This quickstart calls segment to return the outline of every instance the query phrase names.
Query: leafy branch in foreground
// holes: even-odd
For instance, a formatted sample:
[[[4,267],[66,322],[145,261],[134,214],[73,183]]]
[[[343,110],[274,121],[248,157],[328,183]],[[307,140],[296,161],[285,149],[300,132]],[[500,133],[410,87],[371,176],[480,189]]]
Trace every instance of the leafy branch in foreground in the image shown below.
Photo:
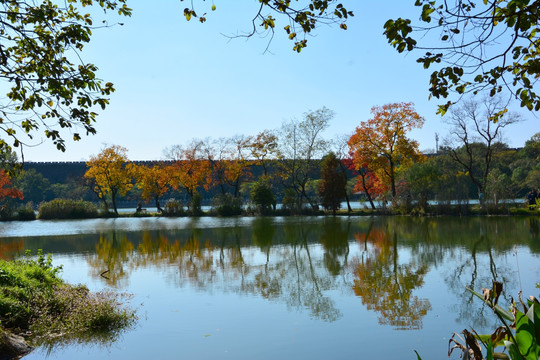
[[[256,34],[265,35],[270,34],[270,38],[266,50],[267,50],[274,35],[275,29],[280,18],[287,23],[283,28],[289,40],[294,42],[293,50],[299,53],[304,48],[307,46],[307,35],[311,33],[318,26],[323,25],[338,24],[341,29],[346,30],[347,26],[345,23],[348,18],[354,16],[353,12],[348,10],[340,3],[338,3],[334,0],[311,0],[299,5],[297,1],[292,4],[290,0],[259,0],[260,5],[252,19],[252,25],[251,29],[243,34],[231,37],[242,37],[249,38]],[[201,23],[206,22],[206,13],[199,16],[195,10],[193,2],[191,0],[191,6],[184,9],[184,15],[189,22],[193,18],[198,18]],[[212,3],[211,10],[216,11],[216,6]],[[264,12],[268,9],[268,13]]]
[[[540,0],[485,0],[481,1],[461,0],[416,0],[415,5],[420,8],[420,23],[414,23],[409,19],[400,18],[387,21],[384,26],[388,42],[399,52],[419,50],[426,52],[416,60],[426,69],[435,67],[430,79],[430,96],[446,98],[452,90],[458,94],[486,91],[492,96],[506,89],[521,101],[521,106],[531,110],[540,111],[540,96],[535,90],[535,86],[540,76]],[[444,114],[452,104],[450,101],[439,107],[439,111]]]
[[[35,138],[38,131],[42,131],[46,138],[51,139],[59,150],[65,151],[65,142],[61,129],[69,129],[74,140],[81,139],[80,129],[88,135],[96,132],[93,124],[97,115],[93,108],[105,109],[109,102],[108,97],[114,90],[113,84],[109,82],[104,83],[96,77],[97,65],[83,62],[80,56],[84,46],[90,42],[93,29],[108,26],[105,20],[102,25],[94,25],[92,16],[88,13],[83,12],[82,8],[94,6],[101,8],[106,12],[116,11],[120,16],[131,16],[131,9],[126,6],[126,0],[71,0],[66,2],[13,0],[0,2],[0,81],[7,92],[0,102],[0,154],[10,151],[11,146],[19,147],[27,142],[41,142]]]

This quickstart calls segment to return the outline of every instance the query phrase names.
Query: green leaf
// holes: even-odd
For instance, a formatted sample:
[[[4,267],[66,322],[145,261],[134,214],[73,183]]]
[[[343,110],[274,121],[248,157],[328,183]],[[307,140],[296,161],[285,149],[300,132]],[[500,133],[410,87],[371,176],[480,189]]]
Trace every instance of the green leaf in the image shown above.
[[[415,352],[417,356],[417,360],[422,360],[417,351],[415,349],[414,352]]]
[[[529,309],[526,314],[529,319],[534,323],[535,328],[535,332],[537,340],[540,339],[540,303],[535,299],[532,301],[528,301]]]
[[[505,341],[505,346],[508,351],[509,354],[511,359],[514,360],[522,360],[522,357],[518,350],[516,345],[513,342],[509,341]]]
[[[529,360],[538,360],[538,355],[537,355],[539,351],[536,339],[534,328],[534,323],[530,321],[526,315],[519,311],[517,311],[516,316],[516,334],[515,336],[518,350],[522,354],[524,359]]]

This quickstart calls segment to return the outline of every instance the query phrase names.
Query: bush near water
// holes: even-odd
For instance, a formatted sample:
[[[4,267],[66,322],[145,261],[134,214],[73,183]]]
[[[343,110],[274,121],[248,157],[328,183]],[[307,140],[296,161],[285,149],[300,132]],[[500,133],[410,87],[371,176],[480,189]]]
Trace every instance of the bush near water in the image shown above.
[[[84,285],[73,286],[66,283],[58,276],[62,268],[52,266],[52,258],[39,253],[37,258],[33,259],[28,256],[20,260],[10,261],[0,260],[0,333],[11,333],[24,336],[32,346],[72,341],[92,341],[113,340],[123,330],[131,326],[136,320],[136,313],[124,305],[123,295],[110,292],[91,293]],[[7,338],[3,336],[0,342],[0,351],[10,345],[5,343]]]

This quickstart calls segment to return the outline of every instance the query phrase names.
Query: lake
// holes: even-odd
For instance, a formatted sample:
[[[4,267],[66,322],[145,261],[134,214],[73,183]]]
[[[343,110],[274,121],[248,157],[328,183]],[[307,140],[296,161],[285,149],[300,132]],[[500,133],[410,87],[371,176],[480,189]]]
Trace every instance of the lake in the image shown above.
[[[115,342],[106,344],[87,342],[37,349],[23,359],[349,359],[355,358],[416,359],[415,350],[425,359],[446,359],[448,341],[454,332],[473,327],[479,332],[492,330],[497,324],[492,312],[465,290],[466,285],[477,290],[490,286],[493,279],[504,282],[504,307],[522,288],[524,297],[540,293],[534,285],[540,281],[540,222],[538,217],[437,217],[421,218],[397,217],[360,217],[176,218],[129,218],[58,221],[9,222],[0,224],[0,257],[10,259],[20,256],[28,249],[52,254],[55,265],[63,265],[62,278],[71,283],[84,283],[93,291],[108,289],[133,294],[130,305],[138,309],[139,319],[135,327],[121,334]]]

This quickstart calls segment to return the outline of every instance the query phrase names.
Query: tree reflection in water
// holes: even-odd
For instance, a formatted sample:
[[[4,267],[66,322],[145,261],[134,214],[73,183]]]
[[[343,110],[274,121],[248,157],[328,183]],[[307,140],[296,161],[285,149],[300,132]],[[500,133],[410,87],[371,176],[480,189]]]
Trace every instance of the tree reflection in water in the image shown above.
[[[112,287],[123,288],[134,270],[150,267],[157,269],[176,286],[193,288],[210,292],[232,292],[257,296],[268,300],[286,304],[290,308],[309,312],[313,318],[334,322],[343,316],[330,292],[336,290],[343,294],[357,295],[366,308],[379,313],[379,322],[397,329],[418,329],[422,327],[423,318],[431,309],[431,301],[414,293],[423,287],[427,273],[434,268],[443,277],[449,293],[457,302],[452,310],[466,325],[482,320],[482,309],[463,288],[470,286],[478,290],[493,279],[505,281],[505,287],[510,294],[516,294],[516,272],[511,269],[507,258],[517,242],[535,254],[540,251],[535,235],[537,223],[531,219],[491,218],[416,218],[404,217],[382,218],[308,218],[287,219],[263,218],[253,219],[249,226],[237,226],[148,231],[128,233],[112,232],[101,235],[96,245],[96,253],[88,259],[94,275],[98,276],[106,271],[102,280]]]
[[[352,260],[355,277],[353,288],[356,295],[362,297],[362,303],[369,309],[380,313],[379,324],[389,325],[401,330],[422,328],[422,319],[432,307],[428,299],[421,299],[413,295],[413,290],[421,287],[425,283],[423,279],[428,269],[427,265],[416,263],[412,258],[409,264],[400,264],[398,260],[397,237],[396,232],[381,228],[375,230],[370,227],[368,233],[355,233],[357,241],[362,242],[365,250],[361,256]]]

